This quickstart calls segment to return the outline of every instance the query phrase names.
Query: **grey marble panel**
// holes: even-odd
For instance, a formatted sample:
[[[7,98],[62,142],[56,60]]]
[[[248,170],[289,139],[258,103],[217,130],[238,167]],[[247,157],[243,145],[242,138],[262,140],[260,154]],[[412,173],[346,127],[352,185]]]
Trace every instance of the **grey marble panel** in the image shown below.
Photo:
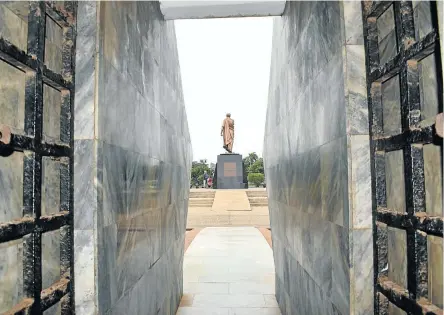
[[[337,225],[332,225],[331,233],[332,251],[332,281],[334,285],[331,294],[331,300],[341,314],[345,314],[349,313],[351,291],[350,284],[350,272],[349,241],[350,241],[348,229]]]
[[[48,232],[42,234],[42,285],[43,289],[49,288],[51,285],[60,279],[60,230]],[[52,314],[56,314],[53,311]]]
[[[10,155],[5,157],[3,156],[0,157],[0,189],[1,193],[0,204],[0,222],[6,222],[23,217],[23,172],[24,154],[21,152],[15,152]]]
[[[326,291],[326,287],[319,286],[317,282],[305,270],[299,262],[293,258],[289,251],[281,246],[283,244],[277,244],[276,248],[281,254],[282,264],[275,264],[277,273],[276,280],[276,296],[283,314],[340,314],[330,300]]]
[[[399,150],[397,151],[387,152],[385,155],[385,162],[386,184],[386,190],[387,208],[403,213],[406,211],[405,196],[404,162],[403,151]]]
[[[442,147],[432,144],[423,146],[424,172],[425,184],[426,206],[426,212],[430,215],[438,216],[442,216],[443,210],[442,187],[443,183],[442,178]]]
[[[7,40],[25,52],[27,49],[27,36],[28,26],[26,21],[14,10],[14,6],[10,4],[2,3],[0,6],[0,36]],[[26,9],[27,3],[23,0],[21,7]]]
[[[26,23],[27,23],[28,19],[29,2],[27,1],[4,1],[3,4],[10,10]]]
[[[97,293],[96,289],[97,273],[97,269],[95,251],[96,237],[96,233],[92,230],[74,230],[75,266],[75,277],[76,281],[75,302],[76,311],[81,314],[95,314],[97,309]]]
[[[394,10],[393,5],[391,5],[377,20],[378,41],[379,47],[380,60],[380,64],[384,64],[396,55],[397,51],[397,47],[395,27]]]
[[[414,10],[414,19],[415,27],[416,35],[415,33],[416,40],[419,40],[429,33],[433,30],[432,21],[432,11],[431,9],[432,5],[436,5],[435,3],[428,1],[415,1]]]
[[[62,97],[60,91],[53,88],[46,84],[44,84],[43,91],[43,137],[44,141],[51,143],[55,143],[60,142],[60,118]]]
[[[386,37],[382,38],[378,44],[379,44],[379,52],[380,64],[382,65],[386,63],[396,56],[398,50],[397,45],[396,34],[395,30],[392,30]]]
[[[346,45],[363,45],[364,43],[363,35],[362,14],[362,10],[361,3],[357,1],[343,1],[342,4],[344,22],[345,40]]]
[[[74,110],[75,114],[74,135],[75,139],[90,139],[94,138],[94,106],[95,84],[95,58],[91,57],[87,58],[86,56],[81,58],[77,54],[76,67],[76,89]]]
[[[75,171],[74,176],[74,206],[75,210],[74,215],[74,228],[77,230],[91,230],[95,228],[97,223],[97,194],[95,180],[97,173],[97,167],[95,159],[96,153],[95,144],[95,140],[74,140],[74,167]]]
[[[369,197],[371,194],[371,182],[370,159],[370,147],[369,136],[365,135],[352,135],[348,141],[349,150],[348,167],[349,172],[348,177],[349,185],[350,211],[349,215],[352,219],[353,229],[372,228],[372,201]]]
[[[438,94],[440,93],[438,77],[437,63],[436,54],[432,54],[419,62],[418,66],[420,85],[421,113],[421,118],[422,120],[434,118],[439,112],[440,105],[440,99],[442,103],[442,95]],[[442,112],[442,106],[441,109]]]
[[[63,66],[62,54],[63,34],[63,30],[53,19],[46,15],[46,21],[45,44],[45,51],[44,62],[47,67],[57,73],[61,73]]]
[[[8,125],[13,133],[24,134],[24,106],[25,84],[25,75],[23,72],[1,60],[0,61],[0,73],[2,73],[0,80],[0,106],[2,110],[2,124]]]
[[[343,137],[321,146],[321,180],[322,202],[322,218],[329,221],[344,227],[348,226],[349,211],[348,202],[348,183],[347,168],[348,164],[347,153],[347,137]]]
[[[316,20],[318,24],[321,37],[322,49],[325,53],[328,61],[341,54],[342,45],[344,41],[342,32],[341,31],[344,21],[340,14],[341,8],[340,9],[341,3],[338,1],[317,1],[312,19]]]
[[[351,272],[350,278],[352,287],[354,288],[354,294],[350,297],[354,314],[364,315],[374,313],[374,301],[373,284],[374,278],[373,265],[373,261],[371,258],[373,257],[373,232],[370,225],[370,228],[353,230],[352,235],[353,239],[352,243]],[[370,259],[365,259],[365,257],[369,257]]]
[[[429,300],[435,305],[443,309],[443,279],[444,271],[443,256],[444,242],[442,238],[432,236],[428,236],[428,280]]]
[[[97,274],[100,275],[97,280],[97,297],[98,301],[97,305],[99,312],[104,313],[110,309],[114,302],[118,300],[116,276],[117,268],[116,270],[117,244],[117,226],[114,224],[102,228],[97,230],[98,237],[96,246],[101,249],[97,255]]]
[[[3,313],[10,310],[15,304],[19,303],[23,295],[23,244],[22,239],[0,244],[0,312]]]
[[[365,50],[363,45],[345,45],[345,55],[346,60],[345,65],[345,75],[346,79],[345,84],[345,88],[347,107],[347,132],[351,134],[369,134],[368,128],[368,111],[365,68]]]
[[[388,227],[388,275],[389,279],[400,285],[405,288],[407,288],[407,235],[405,231],[399,229]]]
[[[443,211],[442,196],[442,147],[432,144],[423,146],[424,169],[426,200],[426,211],[429,215],[442,216]],[[443,253],[444,244],[442,238],[432,236],[428,236],[428,266],[429,278],[428,282],[429,298],[433,304],[443,308]]]
[[[41,211],[42,215],[47,215],[56,213],[60,211],[61,200],[60,198],[61,194],[60,177],[60,169],[61,163],[58,161],[49,157],[42,157],[42,183],[41,204]]]
[[[318,96],[322,95],[322,100],[324,116],[324,129],[322,139],[318,144],[323,144],[346,135],[346,109],[343,64],[343,58],[340,53],[334,56],[325,69],[326,81],[326,85],[319,81],[319,87],[325,91],[320,90]]]
[[[96,65],[96,38],[97,16],[97,2],[89,2],[86,1],[78,3],[78,8],[76,46],[76,77],[75,79],[76,89],[74,109],[75,113],[74,134],[75,139],[92,139],[94,136],[94,124],[95,122],[94,109],[96,82],[95,83]]]
[[[383,125],[384,135],[388,136],[397,134],[401,133],[401,111],[400,90],[399,75],[397,75],[382,84],[382,95],[383,117]]]
[[[97,28],[97,7],[98,3],[93,1],[89,2],[84,2],[78,3],[77,12],[77,34],[76,38],[77,42],[82,44],[76,48],[76,54],[81,54],[88,53],[92,55],[95,51],[95,46],[92,42],[96,36]]]
[[[332,291],[335,290],[336,285],[333,281],[332,276],[332,255],[331,251],[333,245],[331,241],[331,234],[332,224],[326,223],[318,217],[314,217],[306,215],[304,220],[301,234],[302,240],[302,259],[301,264],[307,273],[324,292],[326,296],[330,296]]]

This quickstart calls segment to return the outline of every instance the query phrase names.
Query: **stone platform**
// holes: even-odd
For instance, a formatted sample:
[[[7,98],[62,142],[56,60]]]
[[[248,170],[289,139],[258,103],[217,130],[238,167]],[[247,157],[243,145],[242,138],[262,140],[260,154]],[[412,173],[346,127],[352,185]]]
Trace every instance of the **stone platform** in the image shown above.
[[[183,283],[184,293],[177,315],[281,315],[275,297],[275,284],[274,263],[272,250],[258,229],[251,227],[213,227],[204,229],[197,234],[185,254],[183,267],[184,271],[184,279]]]
[[[251,211],[250,203],[245,190],[216,190],[214,201],[212,205],[212,211]]]
[[[190,199],[188,210],[187,228],[198,228],[224,226],[252,226],[268,228],[270,226],[269,217],[269,211],[267,206],[268,202],[255,202],[250,196],[255,196],[260,195],[262,200],[266,194],[266,190],[262,188],[254,189],[230,190],[193,189],[192,189],[189,196],[198,194],[202,196],[209,192],[215,192],[215,198],[212,204],[198,204]]]

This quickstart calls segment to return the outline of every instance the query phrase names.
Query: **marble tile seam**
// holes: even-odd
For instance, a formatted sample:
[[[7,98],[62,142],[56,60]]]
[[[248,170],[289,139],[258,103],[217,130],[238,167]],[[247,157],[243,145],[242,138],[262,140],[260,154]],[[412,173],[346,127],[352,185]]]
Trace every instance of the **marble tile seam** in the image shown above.
[[[370,140],[368,135],[350,135],[347,139],[348,161],[347,160],[348,168],[349,210],[349,221],[350,229],[357,230],[372,229],[372,223],[371,219],[373,215],[372,208],[372,201],[370,196],[365,193],[371,191],[370,149]],[[359,150],[364,150],[364,154],[359,154]]]
[[[160,159],[162,158],[152,156],[148,154],[145,154],[141,152],[134,150],[128,149],[116,144],[110,143],[109,141],[101,139],[85,139],[88,140],[94,140],[102,143],[114,148],[117,148],[123,150],[123,151],[138,155],[142,157],[147,157],[151,159],[155,160],[158,162],[162,162],[162,164],[164,164],[171,165],[175,167],[178,166],[182,168],[186,168],[186,165],[182,167],[181,165],[175,164],[171,161],[165,160]],[[186,140],[188,140],[184,137],[180,137],[183,138]]]
[[[163,257],[165,260],[168,255],[168,251],[165,251],[158,259],[155,263],[155,264],[151,265],[150,268],[146,269],[144,273],[143,273],[128,287],[123,290],[122,291],[120,296],[117,300],[113,302],[113,305],[109,308],[113,308],[116,305],[118,305],[120,301],[127,298],[137,286],[143,279],[147,274],[151,272],[156,273],[156,271],[154,271],[159,269],[153,269],[157,262],[159,262]],[[169,283],[170,286],[174,285],[172,284],[174,283]],[[159,266],[159,264],[156,265]],[[177,267],[179,266],[174,266]],[[95,287],[98,288],[100,287]],[[97,294],[96,297],[97,299]]]
[[[324,299],[333,305],[337,305],[332,301],[331,296],[328,296],[324,289],[322,285],[321,286],[309,275],[311,280],[318,289],[319,291],[324,293],[323,301]],[[280,281],[282,283],[281,286],[284,282],[279,278],[281,277],[277,276],[279,282]],[[290,292],[287,292],[285,289],[284,291],[290,298]],[[296,308],[296,305],[293,305],[294,308]],[[304,269],[307,273],[308,275],[308,272]],[[294,297],[293,300],[296,300]],[[293,314],[292,312],[291,314]],[[318,315],[317,313],[316,315]],[[324,315],[323,313],[322,315]]]
[[[100,56],[107,62],[108,66],[111,66],[116,73],[118,73],[124,77],[125,77],[127,73],[124,73],[116,68],[114,64],[107,58],[104,56],[102,52],[97,52],[96,55],[97,55],[96,59],[100,58]],[[160,116],[164,118],[168,123],[169,120],[159,111],[160,110],[154,106],[156,105],[151,103],[155,101],[154,100],[150,101],[151,100],[147,99],[147,103],[157,112],[158,112]],[[146,99],[143,92],[139,91],[138,87],[134,84],[133,80],[128,80],[141,98],[142,99]],[[99,69],[98,67],[95,71],[96,73],[100,73]],[[183,105],[184,106],[179,106],[184,109],[186,109],[187,108]],[[181,93],[178,91],[176,91],[176,93]],[[174,126],[170,124],[168,124],[172,127]],[[132,75],[129,72],[128,75]],[[94,94],[98,94],[100,93],[96,93]]]

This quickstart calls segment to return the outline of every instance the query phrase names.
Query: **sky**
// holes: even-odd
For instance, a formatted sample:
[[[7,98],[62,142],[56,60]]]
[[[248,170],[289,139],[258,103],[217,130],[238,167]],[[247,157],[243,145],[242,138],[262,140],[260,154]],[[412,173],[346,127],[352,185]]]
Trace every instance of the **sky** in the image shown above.
[[[225,152],[222,146],[222,138],[220,134],[221,124],[228,111],[235,123],[235,134],[233,152],[245,156],[251,152],[255,152],[262,156],[263,143],[268,95],[268,91],[271,56],[273,17],[261,17],[259,18],[239,18],[184,20],[176,20],[175,25],[182,79],[182,83],[193,150],[193,160],[206,159],[210,162],[216,162],[218,155]]]

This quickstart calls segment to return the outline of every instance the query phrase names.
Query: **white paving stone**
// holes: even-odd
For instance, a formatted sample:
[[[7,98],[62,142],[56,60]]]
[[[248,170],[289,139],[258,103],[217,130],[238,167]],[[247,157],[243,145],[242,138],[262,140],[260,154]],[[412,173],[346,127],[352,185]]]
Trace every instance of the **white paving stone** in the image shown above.
[[[184,297],[176,315],[198,315],[202,314],[209,315],[242,315],[246,314],[263,315],[281,315],[275,297],[275,284],[274,263],[271,249],[261,233],[255,227],[215,227],[203,229],[196,237],[185,254],[184,263]]]

